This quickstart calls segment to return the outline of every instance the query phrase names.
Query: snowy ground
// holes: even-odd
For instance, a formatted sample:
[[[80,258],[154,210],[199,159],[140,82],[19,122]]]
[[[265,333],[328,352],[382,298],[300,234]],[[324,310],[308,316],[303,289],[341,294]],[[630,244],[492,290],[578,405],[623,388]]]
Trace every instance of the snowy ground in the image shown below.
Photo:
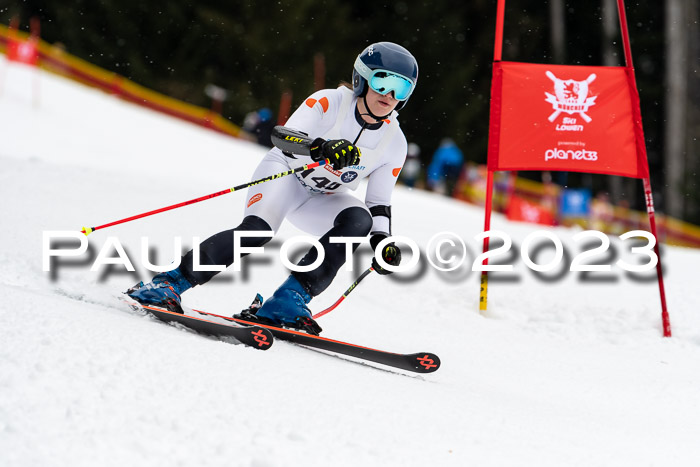
[[[246,195],[237,193],[91,234],[89,252],[75,259],[61,259],[50,272],[42,272],[42,232],[78,230],[210,193],[247,181],[265,150],[134,106],[94,90],[42,73],[39,106],[32,105],[32,70],[0,60],[0,76],[4,77],[0,99],[0,294],[0,465],[5,466],[317,466],[423,466],[427,465],[534,466],[692,466],[700,455],[700,290],[696,277],[700,251],[664,247],[663,263],[674,338],[661,339],[659,294],[654,273],[629,274],[614,266],[609,273],[575,273],[558,270],[538,276],[524,266],[518,252],[524,238],[538,226],[510,223],[496,215],[492,226],[513,237],[515,272],[492,274],[488,313],[478,314],[478,274],[469,269],[481,245],[474,239],[483,225],[483,210],[428,193],[397,188],[394,198],[394,232],[414,239],[424,254],[430,237],[440,232],[455,232],[467,245],[467,264],[456,271],[441,273],[423,260],[416,270],[386,278],[371,274],[338,309],[320,319],[326,336],[398,352],[434,351],[443,359],[440,371],[423,377],[349,362],[278,341],[267,353],[201,336],[129,311],[113,297],[140,279],[151,278],[141,262],[141,236],[147,236],[160,264],[172,260],[173,237],[182,236],[184,245],[239,223]],[[246,263],[242,272],[227,271],[222,278],[185,294],[185,304],[223,314],[241,310],[258,291],[267,297],[287,275],[278,257],[281,242],[301,232],[286,224],[264,255]],[[118,267],[91,272],[90,265],[109,237],[117,237],[138,270],[131,274]],[[364,246],[356,256],[354,272],[341,271],[331,288],[311,303],[316,312],[333,303],[369,261],[369,250]],[[612,264],[620,257],[634,263],[628,243],[613,239],[612,253],[595,256],[593,262]],[[550,229],[563,242],[569,259],[581,250],[571,229]],[[543,248],[537,262],[546,263],[553,250]]]

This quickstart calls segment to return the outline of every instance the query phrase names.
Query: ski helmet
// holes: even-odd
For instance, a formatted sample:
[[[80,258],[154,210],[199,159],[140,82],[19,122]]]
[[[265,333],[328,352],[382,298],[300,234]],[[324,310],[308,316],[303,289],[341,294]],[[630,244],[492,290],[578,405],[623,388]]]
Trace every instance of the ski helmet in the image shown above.
[[[396,110],[402,110],[416,86],[418,75],[418,65],[416,60],[410,52],[400,45],[390,42],[378,42],[370,45],[359,54],[354,64],[352,81],[354,94],[359,97],[365,96],[370,86],[382,95],[394,90],[395,97],[399,100]]]

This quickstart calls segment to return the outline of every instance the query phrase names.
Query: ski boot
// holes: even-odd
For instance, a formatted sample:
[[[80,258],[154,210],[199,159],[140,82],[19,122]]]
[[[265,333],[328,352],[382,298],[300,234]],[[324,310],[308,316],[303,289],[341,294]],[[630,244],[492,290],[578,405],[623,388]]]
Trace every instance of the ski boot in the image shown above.
[[[278,288],[270,299],[263,304],[262,297],[258,294],[255,301],[249,308],[233,316],[235,318],[255,323],[279,327],[284,327],[303,331],[313,335],[318,335],[323,330],[313,318],[307,305],[312,297],[304,288],[295,277],[290,275],[288,279]]]
[[[161,307],[173,312],[184,314],[180,304],[181,300],[180,295],[185,291],[193,287],[180,272],[179,268],[171,271],[157,274],[148,285],[140,282],[126,291],[127,295],[141,304]]]

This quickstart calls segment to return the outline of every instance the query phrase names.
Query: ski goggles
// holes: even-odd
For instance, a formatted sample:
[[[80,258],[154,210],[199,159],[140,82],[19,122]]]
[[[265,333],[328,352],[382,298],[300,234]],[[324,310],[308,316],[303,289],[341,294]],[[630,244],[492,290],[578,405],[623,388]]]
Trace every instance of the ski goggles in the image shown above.
[[[373,70],[366,66],[358,57],[355,63],[355,68],[362,77],[366,79],[371,89],[380,94],[385,95],[393,91],[395,99],[399,101],[404,101],[408,99],[413,91],[414,85],[412,80],[400,74],[385,70],[379,69]]]

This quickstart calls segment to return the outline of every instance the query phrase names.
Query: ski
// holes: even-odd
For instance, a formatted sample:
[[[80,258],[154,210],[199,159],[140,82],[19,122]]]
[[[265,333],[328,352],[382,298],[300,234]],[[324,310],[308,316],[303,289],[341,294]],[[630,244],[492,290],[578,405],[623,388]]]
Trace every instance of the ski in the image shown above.
[[[192,311],[204,316],[219,318],[246,326],[257,326],[269,330],[275,338],[287,341],[308,347],[336,353],[400,369],[418,373],[431,373],[438,370],[441,363],[439,357],[433,353],[427,352],[404,354],[375,349],[319,336],[315,336],[304,332],[257,323],[253,323],[235,318],[215,314],[199,310],[192,309]]]
[[[224,324],[184,314],[173,312],[163,308],[142,304],[130,299],[119,297],[125,302],[134,310],[140,310],[149,313],[158,319],[167,323],[174,322],[181,324],[190,329],[203,334],[218,336],[228,336],[233,338],[246,345],[262,350],[266,350],[270,348],[274,341],[274,337],[270,330],[254,325],[248,323],[244,326],[233,324]]]

